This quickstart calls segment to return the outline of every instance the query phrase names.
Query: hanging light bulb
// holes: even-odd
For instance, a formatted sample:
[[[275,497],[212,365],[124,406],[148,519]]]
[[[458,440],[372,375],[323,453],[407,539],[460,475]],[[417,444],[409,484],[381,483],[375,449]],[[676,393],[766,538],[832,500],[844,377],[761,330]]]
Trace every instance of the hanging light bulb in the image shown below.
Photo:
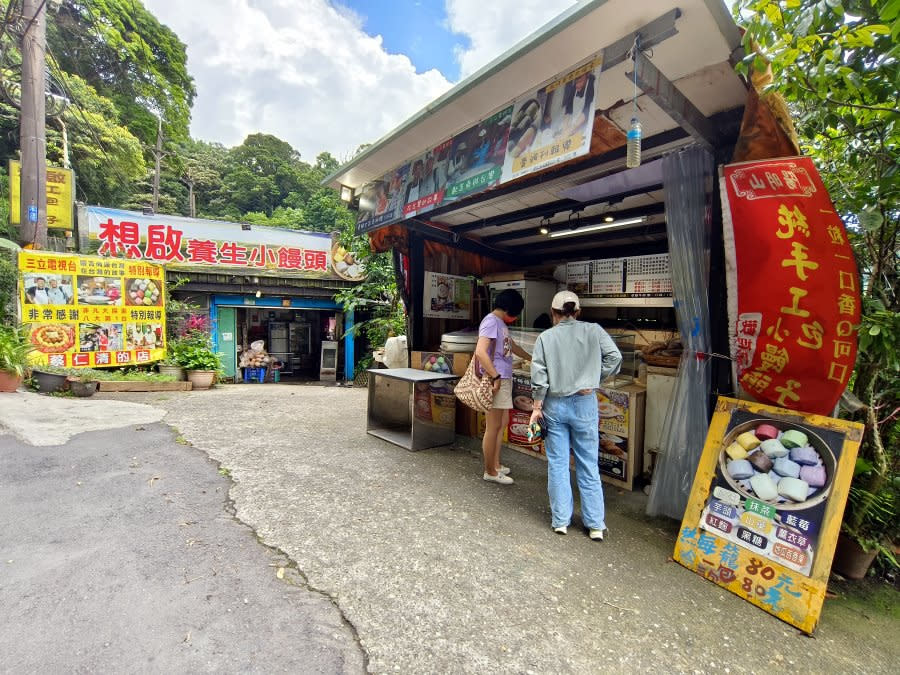
[[[632,54],[634,73],[633,108],[633,115],[631,119],[630,126],[626,136],[627,140],[626,165],[627,168],[635,168],[641,165],[641,150],[642,126],[637,114],[637,59],[639,48],[639,36],[636,36],[633,47]]]

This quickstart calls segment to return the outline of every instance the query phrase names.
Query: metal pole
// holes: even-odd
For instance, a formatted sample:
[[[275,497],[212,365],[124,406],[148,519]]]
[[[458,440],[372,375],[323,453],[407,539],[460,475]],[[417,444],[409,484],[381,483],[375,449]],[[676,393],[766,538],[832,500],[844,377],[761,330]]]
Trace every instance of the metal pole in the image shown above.
[[[22,39],[21,49],[22,65],[21,82],[22,83],[20,133],[21,171],[20,202],[20,240],[23,245],[39,249],[47,248],[46,191],[45,83],[45,51],[46,47],[45,0],[23,0],[23,16],[27,29]]]

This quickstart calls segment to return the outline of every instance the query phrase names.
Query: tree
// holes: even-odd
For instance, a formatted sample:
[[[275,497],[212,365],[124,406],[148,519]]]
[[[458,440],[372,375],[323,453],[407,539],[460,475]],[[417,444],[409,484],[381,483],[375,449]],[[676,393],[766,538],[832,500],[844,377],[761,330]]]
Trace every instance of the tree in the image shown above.
[[[813,157],[834,202],[848,226],[864,282],[863,314],[859,332],[859,353],[851,388],[863,405],[854,416],[866,425],[850,501],[844,520],[844,530],[865,546],[878,547],[896,564],[883,540],[898,537],[897,507],[900,502],[896,485],[900,455],[900,263],[898,256],[898,231],[900,224],[900,182],[897,177],[900,158],[898,124],[900,104],[900,0],[782,0],[738,0],[734,13],[746,25],[745,46],[749,54],[743,67],[761,67],[766,60],[772,63],[776,88],[783,93],[794,115],[804,151]]]
[[[89,85],[77,76],[60,74],[66,89],[78,103],[67,108],[63,117],[69,131],[70,158],[76,171],[79,197],[89,203],[105,205],[117,205],[131,194],[134,182],[139,180],[147,173],[140,142],[127,128],[119,123],[119,113],[112,101],[101,96]],[[58,132],[48,130],[48,161],[61,164],[61,140]]]
[[[166,137],[177,141],[187,139],[191,107],[196,93],[193,80],[187,70],[186,47],[172,30],[161,24],[144,6],[140,0],[63,0],[58,10],[48,15],[48,30],[47,37],[49,49],[63,71],[80,76],[100,94],[113,102],[120,113],[122,124],[147,145],[155,141],[157,123],[155,112],[162,116]]]

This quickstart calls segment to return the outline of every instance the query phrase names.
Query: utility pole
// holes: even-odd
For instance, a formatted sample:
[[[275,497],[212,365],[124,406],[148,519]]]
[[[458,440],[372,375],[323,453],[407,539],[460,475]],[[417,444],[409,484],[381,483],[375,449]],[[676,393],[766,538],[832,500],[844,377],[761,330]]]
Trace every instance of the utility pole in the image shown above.
[[[47,245],[46,199],[45,72],[46,29],[45,16],[46,0],[23,0],[22,16],[27,28],[22,38],[21,51],[22,62],[21,87],[20,147],[21,159],[20,214],[20,240],[23,245],[30,245],[36,249],[45,249]]]
[[[191,175],[186,173],[181,179],[181,182],[188,187],[189,192],[188,197],[189,214],[191,218],[196,217],[196,205],[194,189],[195,182]]]
[[[162,135],[161,116],[158,116],[158,128],[155,149],[152,151],[155,158],[155,169],[153,185],[153,189],[152,208],[155,214],[158,211],[159,197],[160,173],[161,169],[161,159],[164,154],[162,150]]]

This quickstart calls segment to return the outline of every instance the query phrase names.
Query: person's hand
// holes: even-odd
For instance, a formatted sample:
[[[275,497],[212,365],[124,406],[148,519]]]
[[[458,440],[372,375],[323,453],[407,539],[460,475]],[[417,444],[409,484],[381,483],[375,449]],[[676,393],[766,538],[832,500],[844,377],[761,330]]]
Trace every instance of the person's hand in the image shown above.
[[[542,410],[540,408],[536,408],[532,411],[530,419],[529,424],[534,424],[539,420],[543,418]]]
[[[498,378],[498,379],[494,380],[492,385],[494,394],[498,393],[501,387],[502,380]]]

